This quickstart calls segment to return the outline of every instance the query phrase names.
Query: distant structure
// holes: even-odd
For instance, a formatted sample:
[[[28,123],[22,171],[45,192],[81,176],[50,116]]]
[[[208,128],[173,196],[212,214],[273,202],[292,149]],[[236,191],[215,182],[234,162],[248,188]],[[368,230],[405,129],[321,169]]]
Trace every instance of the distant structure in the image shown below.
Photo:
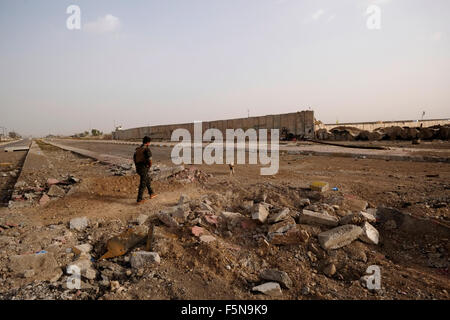
[[[203,132],[211,128],[219,129],[225,135],[226,129],[243,129],[244,131],[250,128],[259,129],[268,129],[270,135],[270,129],[280,129],[280,139],[286,140],[310,138],[314,138],[314,111],[309,110],[292,113],[271,115],[224,120],[210,121],[202,122],[202,126]],[[187,129],[193,137],[194,123],[186,123],[184,124],[163,125],[126,129],[117,129],[113,133],[113,139],[118,140],[141,140],[145,135],[149,136],[156,141],[169,141],[174,130],[181,128]]]

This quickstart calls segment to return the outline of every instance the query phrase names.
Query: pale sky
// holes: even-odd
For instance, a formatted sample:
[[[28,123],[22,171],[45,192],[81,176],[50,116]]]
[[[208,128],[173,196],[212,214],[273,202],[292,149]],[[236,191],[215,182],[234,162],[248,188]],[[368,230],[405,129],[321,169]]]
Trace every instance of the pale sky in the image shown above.
[[[446,0],[189,0],[0,0],[0,125],[27,135],[70,134],[96,128],[109,133],[115,124],[128,128],[141,126],[246,117],[248,109],[251,116],[292,112],[312,108],[317,119],[326,123],[389,120],[418,119],[425,110],[425,118],[450,118],[450,1]],[[66,9],[71,3],[81,7],[81,30],[68,30]],[[381,30],[368,30],[366,10],[371,3],[381,7]]]

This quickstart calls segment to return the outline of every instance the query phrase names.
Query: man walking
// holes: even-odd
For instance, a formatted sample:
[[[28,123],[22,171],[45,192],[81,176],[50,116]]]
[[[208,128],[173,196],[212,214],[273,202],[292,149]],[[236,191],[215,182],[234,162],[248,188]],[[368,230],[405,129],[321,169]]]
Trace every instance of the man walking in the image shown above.
[[[136,148],[133,159],[136,167],[136,171],[140,177],[139,191],[138,192],[137,203],[140,204],[144,203],[147,200],[143,200],[143,194],[146,187],[151,199],[156,197],[151,187],[150,179],[149,174],[149,170],[152,165],[152,155],[151,151],[149,147],[151,141],[150,137],[146,136],[143,139],[143,143],[140,147]]]

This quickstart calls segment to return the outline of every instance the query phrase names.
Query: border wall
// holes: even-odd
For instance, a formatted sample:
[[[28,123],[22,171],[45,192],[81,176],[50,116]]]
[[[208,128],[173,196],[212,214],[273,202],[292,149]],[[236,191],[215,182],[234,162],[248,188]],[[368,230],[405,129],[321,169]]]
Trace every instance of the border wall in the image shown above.
[[[208,121],[202,122],[202,128],[203,132],[211,128],[219,129],[225,135],[226,129],[243,129],[244,131],[251,128],[256,129],[268,129],[270,138],[270,129],[280,129],[280,138],[283,131],[298,138],[314,138],[314,111],[300,111],[300,112],[252,117],[226,120]],[[149,126],[122,130],[117,130],[112,133],[114,140],[140,140],[146,135],[157,141],[171,141],[171,136],[173,131],[180,128],[187,129],[193,138],[194,123],[187,123],[183,124]]]

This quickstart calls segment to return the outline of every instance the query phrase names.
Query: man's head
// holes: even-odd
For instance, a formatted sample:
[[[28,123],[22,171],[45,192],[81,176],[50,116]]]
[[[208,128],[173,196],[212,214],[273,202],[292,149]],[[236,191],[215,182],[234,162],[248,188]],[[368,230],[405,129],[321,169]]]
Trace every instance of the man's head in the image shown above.
[[[151,141],[151,138],[149,136],[145,136],[143,139],[143,144],[145,145],[149,145]]]

